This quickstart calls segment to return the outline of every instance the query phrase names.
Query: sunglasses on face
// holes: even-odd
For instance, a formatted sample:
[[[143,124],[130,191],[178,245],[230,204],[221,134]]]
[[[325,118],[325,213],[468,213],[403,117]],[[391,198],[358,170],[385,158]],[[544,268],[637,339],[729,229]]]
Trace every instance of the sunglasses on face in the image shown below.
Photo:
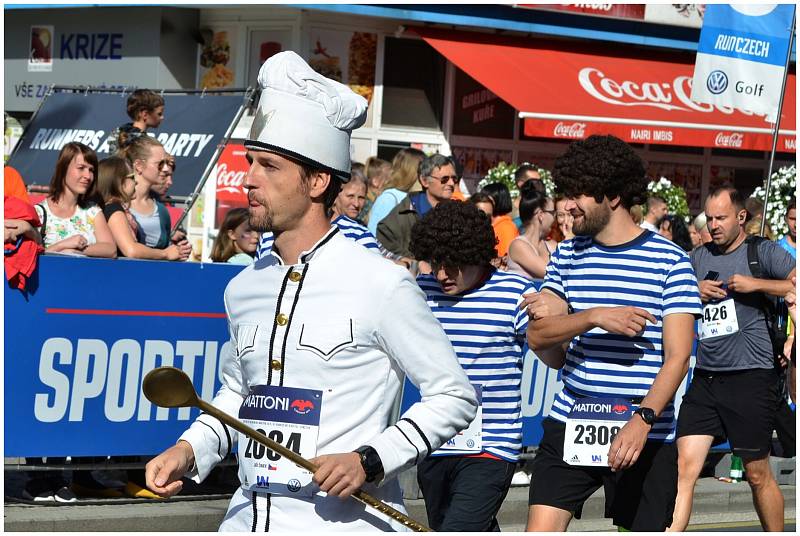
[[[438,177],[432,175],[428,178],[438,180],[442,185],[446,184],[451,180],[456,184],[457,184],[459,179],[458,176],[454,175],[445,175]]]

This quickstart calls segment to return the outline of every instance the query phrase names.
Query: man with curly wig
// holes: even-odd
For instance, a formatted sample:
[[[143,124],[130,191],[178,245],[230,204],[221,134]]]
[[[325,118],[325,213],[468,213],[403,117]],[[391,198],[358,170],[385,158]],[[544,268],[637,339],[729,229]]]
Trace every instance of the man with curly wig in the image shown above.
[[[701,307],[696,277],[686,253],[664,237],[635,225],[628,209],[644,200],[647,182],[644,165],[629,145],[615,137],[595,135],[571,145],[555,163],[554,178],[558,189],[567,197],[565,209],[573,215],[575,238],[561,242],[548,265],[541,293],[526,297],[530,318],[527,342],[548,367],[562,369],[563,390],[557,395],[543,425],[544,433],[533,464],[528,531],[565,531],[573,516],[580,517],[584,501],[602,485],[606,491],[606,514],[617,526],[636,531],[663,531],[670,525],[677,491],[677,454],[673,443],[675,435],[674,395],[687,371],[696,317],[700,317]]]
[[[418,480],[424,496],[430,525],[435,531],[456,532],[500,531],[496,515],[508,491],[521,448],[522,432],[520,391],[523,353],[528,317],[522,305],[525,293],[536,291],[531,281],[520,276],[496,270],[490,262],[496,257],[496,241],[490,218],[473,204],[456,201],[442,201],[422,218],[412,229],[410,248],[415,258],[430,262],[433,272],[416,279],[426,295],[428,304],[450,339],[461,365],[478,393],[481,404],[478,415],[467,430],[456,436],[440,449],[419,464]]]

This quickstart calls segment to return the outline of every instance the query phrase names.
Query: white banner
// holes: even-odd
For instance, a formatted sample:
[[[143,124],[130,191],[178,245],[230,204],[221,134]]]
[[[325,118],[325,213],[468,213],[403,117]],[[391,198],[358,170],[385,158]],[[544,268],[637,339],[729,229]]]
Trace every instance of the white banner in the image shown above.
[[[712,4],[707,6],[698,46],[691,96],[693,101],[738,109],[765,116],[766,120],[774,123],[777,112],[790,38],[790,32],[795,6],[790,4],[731,5],[723,4]]]

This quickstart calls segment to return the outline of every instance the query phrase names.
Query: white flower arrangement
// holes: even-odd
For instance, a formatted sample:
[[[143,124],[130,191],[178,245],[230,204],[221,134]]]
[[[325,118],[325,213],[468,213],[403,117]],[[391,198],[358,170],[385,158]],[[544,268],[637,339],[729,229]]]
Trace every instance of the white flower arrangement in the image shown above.
[[[788,231],[788,227],[785,220],[785,215],[789,208],[789,203],[795,198],[796,186],[796,166],[790,166],[781,168],[772,174],[769,200],[767,208],[767,222],[778,238],[782,238]],[[764,202],[765,193],[764,187],[757,187],[753,192],[752,196]]]
[[[647,191],[649,196],[657,196],[665,200],[667,204],[669,214],[680,216],[689,224],[690,219],[690,213],[687,201],[686,193],[682,187],[673,184],[670,180],[665,177],[661,177],[658,181],[652,181],[648,183]]]
[[[518,197],[520,193],[516,185],[514,175],[517,169],[523,165],[529,165],[534,167],[539,174],[542,181],[545,187],[547,197],[555,197],[556,188],[552,178],[552,174],[548,170],[527,162],[519,165],[511,164],[501,161],[498,165],[488,170],[486,176],[479,182],[478,187],[479,191],[489,184],[497,182],[501,183],[508,187],[512,198]]]

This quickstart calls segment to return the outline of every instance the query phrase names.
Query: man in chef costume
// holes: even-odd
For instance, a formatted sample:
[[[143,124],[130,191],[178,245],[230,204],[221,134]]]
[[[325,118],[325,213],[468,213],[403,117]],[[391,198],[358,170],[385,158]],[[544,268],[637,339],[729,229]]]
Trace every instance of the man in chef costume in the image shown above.
[[[404,530],[402,525],[348,497],[358,487],[399,510],[404,511],[397,475],[420,461],[467,426],[476,413],[476,394],[458,363],[451,344],[408,271],[385,260],[343,236],[326,216],[342,185],[350,179],[350,133],[365,122],[367,102],[344,85],[317,74],[296,54],[289,51],[272,56],[261,68],[258,79],[263,91],[250,135],[245,144],[252,163],[245,182],[249,197],[250,225],[259,232],[272,231],[276,237],[271,254],[245,269],[228,284],[224,298],[231,337],[231,352],[222,358],[223,385],[211,403],[318,465],[314,475],[207,415],[201,415],[173,446],[151,461],[146,469],[148,487],[165,497],[179,493],[183,475],[199,482],[232,451],[238,452],[241,486],[235,491],[220,531]],[[406,376],[421,390],[422,399],[392,423],[390,413]]]

